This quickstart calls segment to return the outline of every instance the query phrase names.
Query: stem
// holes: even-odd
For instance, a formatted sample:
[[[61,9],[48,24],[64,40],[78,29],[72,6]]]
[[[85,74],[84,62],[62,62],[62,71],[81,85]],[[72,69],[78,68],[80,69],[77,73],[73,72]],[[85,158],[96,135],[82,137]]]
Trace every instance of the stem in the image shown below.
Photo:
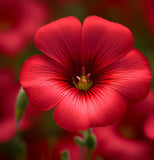
[[[86,158],[86,160],[88,160],[92,159],[91,158],[91,154],[94,149],[96,145],[96,139],[92,132],[92,129],[91,128],[86,131],[81,131],[81,133],[83,137],[82,143],[78,143],[80,146],[80,158],[78,159],[83,160],[85,160],[85,159]],[[88,149],[87,150],[86,156],[85,158],[84,153],[84,148]]]
[[[16,132],[19,133],[20,131],[20,121],[18,122],[16,122]]]
[[[90,160],[91,155],[91,151],[89,150],[87,150],[86,160]]]
[[[84,160],[84,155],[85,141],[86,136],[87,132],[86,134],[87,131],[81,131],[81,133],[83,137],[83,143],[80,148],[80,155],[79,159],[82,160]]]
[[[85,148],[84,144],[83,144],[80,149],[80,160],[84,160],[84,146]]]

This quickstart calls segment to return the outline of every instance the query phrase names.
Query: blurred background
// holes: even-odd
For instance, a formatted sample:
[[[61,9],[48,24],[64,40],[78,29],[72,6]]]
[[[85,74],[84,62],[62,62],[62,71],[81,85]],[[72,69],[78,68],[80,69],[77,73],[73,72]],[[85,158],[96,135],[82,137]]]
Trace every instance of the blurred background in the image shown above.
[[[132,31],[135,41],[134,47],[140,50],[148,59],[151,65],[152,74],[154,75],[154,0],[0,0],[0,160],[60,160],[60,152],[64,149],[70,150],[70,160],[79,160],[79,147],[74,144],[73,139],[74,135],[80,133],[70,133],[57,126],[52,118],[52,110],[47,112],[40,112],[36,110],[29,105],[20,124],[17,124],[15,118],[15,105],[16,97],[20,87],[19,80],[19,76],[22,65],[27,58],[33,55],[42,53],[36,49],[33,43],[33,38],[37,29],[46,24],[57,19],[68,16],[76,16],[82,23],[88,15],[96,15],[104,18],[124,25]],[[124,117],[124,119],[112,126],[102,128],[94,129],[94,133],[97,137],[98,145],[92,155],[92,160],[154,160],[154,109],[154,94],[152,90],[147,100],[136,105],[135,106],[135,111],[131,111],[131,106]],[[154,88],[154,80],[152,80],[151,90]]]

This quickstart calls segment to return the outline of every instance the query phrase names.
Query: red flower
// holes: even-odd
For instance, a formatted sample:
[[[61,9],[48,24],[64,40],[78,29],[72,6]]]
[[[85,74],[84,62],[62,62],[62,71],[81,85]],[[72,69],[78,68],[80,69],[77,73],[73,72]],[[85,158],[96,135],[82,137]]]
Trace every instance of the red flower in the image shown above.
[[[112,160],[146,160],[152,160],[152,148],[151,143],[150,143],[144,139],[133,139],[124,137],[116,130],[115,126],[111,125],[113,126],[102,127],[98,128],[94,128],[94,133],[97,139],[98,145],[97,143],[97,147],[93,154],[93,157],[95,157],[99,155],[103,157],[104,158]]]
[[[131,32],[125,27],[121,25],[95,16],[92,16],[85,19],[83,26],[81,24],[76,18],[72,17],[63,18],[44,26],[37,31],[34,41],[37,48],[41,50],[46,55],[36,55],[29,58],[24,64],[21,70],[20,81],[29,98],[29,100],[33,105],[42,110],[48,110],[55,107],[54,116],[55,121],[62,127],[69,130],[80,129],[86,129],[90,127],[103,126],[112,123],[123,115],[126,107],[126,102],[132,102],[142,100],[149,93],[151,79],[151,75],[149,63],[142,53],[133,47],[134,40]]]
[[[154,140],[154,111],[153,114],[147,118],[147,119],[144,125],[144,131],[146,136],[151,139]]]
[[[8,55],[9,56],[14,55],[18,53],[28,44],[29,40],[33,37],[36,30],[40,26],[47,21],[48,16],[47,9],[43,4],[34,0],[21,0],[23,1],[17,0],[1,0],[0,3],[0,50],[4,55]]]
[[[15,112],[15,102],[18,91],[20,86],[19,85],[19,84],[13,81],[13,73],[11,70],[7,69],[1,69],[0,72],[0,142],[4,142],[9,140],[15,135],[16,131],[16,127]]]
[[[15,109],[15,105],[17,96],[20,86],[20,84],[19,83],[14,81],[14,73],[12,70],[8,69],[2,69],[1,67],[0,72],[0,132],[0,142],[4,142],[10,140],[15,135],[16,131],[16,126]],[[43,113],[39,111],[31,105],[28,105],[22,120],[21,121],[21,130],[24,130],[34,125],[35,123]]]
[[[98,144],[96,149],[95,154],[99,154],[109,158],[121,160],[138,160],[136,159],[145,160],[149,160],[153,159],[153,144],[146,138],[152,138],[153,140],[154,129],[153,124],[154,107],[154,93],[152,90],[147,97],[147,98],[140,102],[129,105],[125,114],[121,120],[118,123],[108,127],[100,128],[95,128],[94,130],[95,136],[96,134]]]
[[[143,109],[143,107],[147,109],[146,110],[144,113],[144,128],[143,126],[144,133],[146,136],[152,140],[154,140],[154,91],[151,91],[147,98],[142,102],[138,105],[138,109],[140,104],[140,107],[143,111],[142,107]]]
[[[121,125],[131,126],[132,128],[136,133],[136,135],[140,137],[144,135],[143,130],[144,130],[144,126],[147,120],[148,122],[148,119],[152,119],[149,117],[153,116],[154,112],[154,91],[150,91],[148,96],[142,101],[138,103],[136,103],[129,105],[125,114],[122,121],[121,122],[120,121]]]

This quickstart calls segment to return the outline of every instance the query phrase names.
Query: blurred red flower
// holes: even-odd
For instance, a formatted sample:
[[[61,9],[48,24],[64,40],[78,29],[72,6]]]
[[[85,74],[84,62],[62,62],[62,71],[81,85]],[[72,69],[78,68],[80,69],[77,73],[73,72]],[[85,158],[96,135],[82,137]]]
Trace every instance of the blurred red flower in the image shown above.
[[[131,127],[136,133],[134,134],[138,137],[142,137],[144,133],[143,130],[144,132],[144,125],[147,120],[150,117],[154,114],[154,106],[153,108],[154,102],[154,91],[150,91],[150,92],[147,97],[143,101],[136,103],[135,103],[128,105],[127,111],[126,112],[123,118],[120,123],[123,127],[123,125],[125,126],[129,126],[127,127],[131,126]]]
[[[154,111],[153,114],[148,117],[144,125],[144,131],[146,136],[151,139],[154,140]]]
[[[13,74],[14,74],[12,70],[8,69],[0,69],[0,142],[4,142],[9,140],[15,135],[16,131],[16,127],[15,112],[15,103],[17,94],[20,87],[19,83],[16,83],[14,80]]]
[[[4,68],[1,68],[0,71],[0,132],[0,142],[4,142],[10,140],[15,135],[16,131],[16,127],[15,108],[16,100],[18,92],[20,88],[20,84],[17,82],[15,80],[14,75],[15,77],[13,70]],[[40,112],[34,108],[33,109],[32,105],[28,105],[27,109],[21,122],[21,130],[24,130],[28,128],[33,125],[34,125],[34,123],[39,117],[39,115],[43,112]]]
[[[153,146],[149,142],[144,139],[134,139],[123,137],[115,128],[115,126],[108,126],[106,127],[94,128],[94,133],[97,139],[97,147],[93,154],[93,157],[100,156],[106,159],[113,160],[152,160],[152,150]]]
[[[45,55],[36,55],[29,58],[24,64],[21,70],[20,81],[29,98],[30,102],[39,109],[44,110],[48,110],[55,107],[54,114],[54,118],[58,125],[68,130],[85,129],[92,127],[108,125],[112,123],[123,115],[126,107],[126,102],[130,102],[139,101],[146,97],[150,89],[151,73],[149,63],[142,53],[133,47],[134,41],[132,34],[129,29],[117,23],[111,22],[96,16],[92,16],[85,19],[83,26],[81,24],[76,18],[72,17],[63,18],[44,26],[37,31],[34,41],[37,48],[42,51]]]
[[[154,113],[154,106],[153,108],[154,100],[154,92],[152,91],[151,91],[146,99],[141,102],[132,104],[128,106],[127,110],[124,116],[118,123],[108,127],[100,128],[96,128],[93,130],[97,138],[97,140],[98,144],[95,152],[94,155],[100,154],[104,157],[110,158],[114,160],[139,160],[137,159],[144,160],[151,160],[154,158],[153,153],[153,145],[154,145],[151,141],[150,142],[146,136],[148,135],[149,139],[153,134],[153,132],[149,132],[148,131],[150,131],[154,128],[151,124],[150,130],[149,129],[145,135],[145,123]]]
[[[34,35],[36,29],[46,22],[48,18],[48,10],[44,3],[34,0],[21,0],[23,1],[17,0],[0,0],[0,50],[4,55],[11,56],[15,55],[25,48]]]
[[[150,139],[154,140],[154,91],[151,91],[146,99],[139,103],[131,105],[131,107],[132,109],[130,110],[132,117],[133,120],[131,122],[133,125],[137,126],[136,129],[137,127],[139,131],[137,132],[143,133],[144,131],[145,136],[146,136]],[[135,108],[135,112],[133,112],[133,108],[134,110]],[[126,119],[129,117],[127,115]],[[128,120],[124,120],[127,121],[128,121]],[[141,125],[142,123],[142,127]]]

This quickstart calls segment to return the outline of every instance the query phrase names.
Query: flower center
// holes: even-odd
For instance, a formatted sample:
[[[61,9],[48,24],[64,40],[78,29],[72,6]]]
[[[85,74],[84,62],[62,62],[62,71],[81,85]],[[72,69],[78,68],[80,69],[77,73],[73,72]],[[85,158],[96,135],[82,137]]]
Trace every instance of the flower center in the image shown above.
[[[79,78],[79,76],[76,76],[76,77],[78,81],[77,83],[74,79],[73,77],[73,83],[77,89],[78,88],[80,90],[82,90],[87,91],[90,87],[91,89],[91,87],[93,83],[92,80],[91,82],[89,78],[91,74],[90,73],[86,74],[85,73],[85,69],[86,68],[82,67],[82,74]]]

